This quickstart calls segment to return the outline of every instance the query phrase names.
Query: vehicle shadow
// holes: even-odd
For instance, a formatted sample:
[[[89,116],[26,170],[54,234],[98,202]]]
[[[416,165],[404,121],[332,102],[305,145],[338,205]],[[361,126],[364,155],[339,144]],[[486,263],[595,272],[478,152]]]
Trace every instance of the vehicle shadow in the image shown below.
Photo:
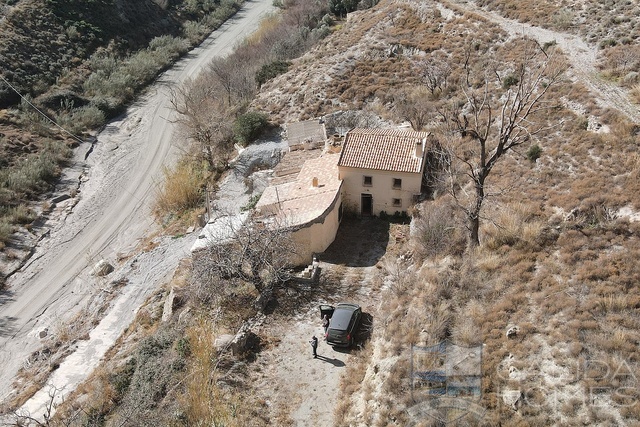
[[[365,343],[371,339],[374,324],[373,317],[370,313],[363,312],[361,318],[360,325],[354,337],[354,343],[358,348],[362,348],[365,344]]]

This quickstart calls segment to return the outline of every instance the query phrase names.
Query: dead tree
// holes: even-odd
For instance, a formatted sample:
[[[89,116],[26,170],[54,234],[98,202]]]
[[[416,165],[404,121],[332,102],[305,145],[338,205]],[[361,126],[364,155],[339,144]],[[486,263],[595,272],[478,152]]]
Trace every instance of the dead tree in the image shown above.
[[[258,303],[260,310],[264,308],[271,298],[275,286],[289,279],[291,262],[297,252],[296,246],[287,227],[273,224],[267,225],[257,222],[252,222],[242,225],[233,225],[230,220],[227,228],[224,241],[213,241],[204,249],[194,255],[193,268],[193,278],[196,291],[202,295],[204,300],[216,300],[226,295],[242,284],[247,283],[251,284],[259,294]]]
[[[225,168],[233,149],[232,126],[233,118],[220,100],[219,90],[204,78],[193,81],[189,81],[180,88],[173,90],[171,101],[173,109],[178,113],[177,121],[182,127],[188,139],[195,143],[195,151],[209,166],[211,170]]]
[[[487,76],[484,86],[476,91],[464,89],[462,103],[458,100],[450,105],[448,109],[440,111],[446,129],[453,142],[448,145],[448,151],[441,157],[450,159],[450,171],[454,169],[453,160],[461,163],[473,189],[468,201],[459,204],[465,214],[469,248],[480,244],[479,233],[482,206],[487,196],[486,189],[486,182],[493,169],[504,156],[515,148],[527,143],[537,136],[557,125],[546,121],[539,113],[552,106],[545,99],[550,88],[559,81],[564,68],[563,63],[553,56],[548,57],[533,44],[528,44],[521,61],[515,65],[515,70],[512,74],[517,78],[517,83],[502,92]],[[457,201],[462,202],[461,193],[467,186],[459,186],[451,179],[450,191]]]
[[[447,88],[449,78],[452,72],[452,70],[446,60],[441,60],[436,58],[426,61],[419,65],[419,68],[423,82],[430,91],[431,95],[435,96]]]

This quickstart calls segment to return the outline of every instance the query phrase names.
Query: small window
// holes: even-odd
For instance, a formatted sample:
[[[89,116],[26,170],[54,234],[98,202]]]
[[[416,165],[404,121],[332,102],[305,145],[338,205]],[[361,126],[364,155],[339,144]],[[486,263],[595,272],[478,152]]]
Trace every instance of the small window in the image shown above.
[[[401,199],[397,198],[394,198],[393,201],[393,206],[396,207],[401,207],[402,203]]]
[[[364,176],[363,179],[363,185],[366,186],[372,186],[372,177],[370,176]]]
[[[396,178],[394,178],[393,181],[393,188],[396,189],[401,189],[402,187],[402,179]]]

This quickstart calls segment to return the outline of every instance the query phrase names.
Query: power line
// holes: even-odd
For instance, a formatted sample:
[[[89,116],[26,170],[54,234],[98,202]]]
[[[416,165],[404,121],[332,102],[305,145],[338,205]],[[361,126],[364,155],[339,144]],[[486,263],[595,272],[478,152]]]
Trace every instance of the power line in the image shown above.
[[[24,96],[13,86],[0,74],[0,79],[11,89],[24,101],[35,110],[42,116],[53,124],[65,133],[67,134],[77,141],[83,144],[84,140],[67,130],[39,109]]]

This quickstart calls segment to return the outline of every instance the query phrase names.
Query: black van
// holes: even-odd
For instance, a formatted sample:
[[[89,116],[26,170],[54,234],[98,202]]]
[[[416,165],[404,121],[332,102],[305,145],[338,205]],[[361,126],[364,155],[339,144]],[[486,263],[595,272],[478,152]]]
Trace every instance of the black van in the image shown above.
[[[327,343],[333,346],[350,347],[354,342],[354,336],[358,329],[362,315],[362,311],[360,306],[356,304],[344,303],[339,303],[336,307],[325,305],[320,305],[321,318],[326,314],[330,319],[330,321],[326,336]]]

